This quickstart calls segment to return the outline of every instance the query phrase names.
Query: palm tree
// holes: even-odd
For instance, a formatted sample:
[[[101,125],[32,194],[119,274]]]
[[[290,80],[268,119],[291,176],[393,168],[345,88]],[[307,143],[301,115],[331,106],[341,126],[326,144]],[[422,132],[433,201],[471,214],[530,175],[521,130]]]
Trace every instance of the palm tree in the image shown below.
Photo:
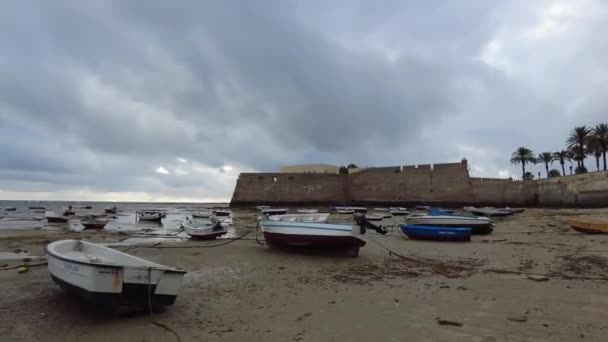
[[[574,128],[570,133],[570,135],[566,141],[568,148],[574,153],[574,158],[577,162],[577,167],[584,167],[584,160],[586,156],[585,146],[586,146],[588,138],[591,132],[590,128],[584,125]]]
[[[545,165],[547,178],[549,178],[549,164],[553,162],[554,158],[553,153],[549,152],[543,152],[539,154],[537,160],[538,163],[544,163]]]
[[[562,169],[562,173],[565,177],[566,174],[565,169],[565,162],[567,161],[571,161],[572,156],[571,152],[566,150],[563,150],[558,152],[554,152],[553,155],[554,158],[552,162],[555,161],[559,161],[561,165]]]
[[[511,155],[510,161],[512,165],[521,164],[522,168],[522,179],[525,179],[525,173],[526,175],[525,166],[528,163],[536,164],[537,160],[532,150],[526,147],[520,147],[514,151]]]
[[[594,135],[592,135],[588,137],[587,142],[587,148],[586,150],[587,154],[592,155],[595,157],[596,161],[596,167],[598,172],[600,169],[600,159],[602,156],[602,149],[598,140]]]
[[[603,170],[606,171],[607,169],[606,153],[608,152],[608,124],[603,123],[597,125],[593,128],[592,133],[598,144],[603,158]]]

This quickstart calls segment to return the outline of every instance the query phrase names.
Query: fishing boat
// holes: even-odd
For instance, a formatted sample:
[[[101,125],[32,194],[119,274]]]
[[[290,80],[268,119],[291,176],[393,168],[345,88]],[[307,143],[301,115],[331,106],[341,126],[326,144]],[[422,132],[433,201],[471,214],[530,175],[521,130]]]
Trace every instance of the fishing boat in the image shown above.
[[[333,210],[335,210],[337,214],[354,214],[354,210],[351,209],[337,208]]]
[[[92,206],[90,205],[81,205],[79,206],[75,206],[72,208],[77,209],[92,209]]]
[[[194,239],[211,240],[226,234],[227,230],[222,226],[220,222],[214,219],[215,220],[189,220],[183,223],[182,222],[182,227],[187,234]]]
[[[350,256],[357,257],[359,253],[359,249],[366,244],[365,240],[361,237],[365,234],[367,228],[373,229],[382,234],[386,234],[386,230],[374,225],[368,221],[362,216],[355,216],[356,224],[336,224],[309,222],[276,221],[266,217],[257,222],[262,232],[267,243],[270,247],[282,249],[337,249],[347,251]]]
[[[313,214],[292,214],[278,215],[274,215],[268,216],[269,220],[275,221],[296,222],[327,222],[330,214],[328,213],[315,213]]]
[[[92,216],[90,216],[81,220],[81,224],[86,228],[84,229],[102,229],[106,226],[108,222],[107,220],[103,220]]]
[[[287,214],[288,210],[289,209],[283,208],[267,208],[262,210],[262,215],[280,215]]]
[[[439,208],[430,208],[429,211],[434,211],[439,212],[443,214],[453,214],[454,212],[455,211],[451,209]]]
[[[67,216],[58,214],[58,213],[51,211],[46,211],[45,213],[45,217],[49,223],[62,223],[67,222],[69,218]]]
[[[232,211],[229,209],[213,209],[212,212],[212,214],[218,217],[223,216],[230,216],[232,215]]]
[[[42,206],[28,206],[28,209],[35,210],[45,210],[46,208]]]
[[[606,223],[578,220],[569,220],[568,223],[572,229],[582,233],[593,234],[608,234],[608,223]]]
[[[192,215],[193,218],[202,218],[206,219],[211,217],[212,215],[212,213],[208,211],[201,211],[197,212],[193,212]]]
[[[398,207],[393,207],[389,208],[389,213],[394,216],[401,216],[408,215],[410,212],[406,209],[408,208]]]
[[[384,218],[384,214],[381,214],[374,213],[370,214],[365,214],[365,218],[370,221],[380,221]]]
[[[140,258],[97,244],[80,240],[60,240],[48,244],[45,248],[45,252],[48,258],[48,269],[53,281],[63,289],[95,304],[113,308],[140,306],[145,308],[150,304],[154,307],[170,305],[174,303],[186,272],[178,269],[162,265]]]
[[[138,220],[143,221],[156,221],[160,222],[162,220],[163,216],[162,212],[156,211],[151,211],[147,210],[149,211],[138,211],[136,212],[137,218]]]
[[[461,216],[451,215],[446,215],[426,214],[428,215],[413,216],[406,218],[406,224],[442,227],[466,227],[470,228],[472,234],[490,234],[493,230],[494,224],[492,220],[486,217]]]
[[[485,208],[470,208],[468,211],[473,214],[478,216],[495,217],[503,217],[512,215],[514,213],[510,210],[508,209],[500,209],[487,207]]]
[[[352,207],[342,206],[338,206],[333,209],[336,211],[336,212],[344,214],[361,213],[365,213],[367,212],[367,208],[363,207]]]
[[[442,241],[470,241],[472,232],[471,228],[465,227],[452,227],[432,226],[408,224],[400,225],[400,231],[410,239],[411,239]]]
[[[522,213],[526,210],[522,208],[513,208],[507,207],[503,209],[511,211],[514,214],[518,213]]]
[[[116,206],[112,206],[114,207],[109,207],[104,209],[104,212],[110,214],[116,214],[117,212],[118,211]]]
[[[317,209],[299,209],[298,208],[297,213],[304,214],[314,214],[319,212],[319,210]]]
[[[421,206],[416,206],[416,209],[419,210],[423,210],[427,211],[431,209],[431,207],[426,205],[419,205]]]
[[[16,207],[5,207],[4,210],[7,211],[16,211]]]

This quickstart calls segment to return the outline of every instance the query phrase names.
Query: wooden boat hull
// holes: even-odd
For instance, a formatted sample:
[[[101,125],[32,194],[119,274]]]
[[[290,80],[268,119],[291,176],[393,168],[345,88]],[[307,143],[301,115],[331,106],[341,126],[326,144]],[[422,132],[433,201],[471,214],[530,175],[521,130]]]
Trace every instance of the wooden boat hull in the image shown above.
[[[57,253],[55,248],[48,248],[52,244],[66,242],[60,241],[48,245],[45,249],[48,259],[48,269],[53,281],[64,290],[94,304],[105,307],[114,308],[131,307],[135,306],[148,307],[148,297],[154,307],[170,305],[174,303],[183,279],[185,271],[167,268],[135,257],[131,257],[148,263],[148,265],[136,266],[129,266],[77,259],[73,259]]]
[[[592,222],[576,220],[569,220],[568,223],[573,230],[584,233],[589,234],[608,234],[608,223],[604,223]]]
[[[428,240],[439,241],[470,241],[472,232],[471,228],[465,227],[440,227],[416,225],[400,225],[400,231],[410,239]]]

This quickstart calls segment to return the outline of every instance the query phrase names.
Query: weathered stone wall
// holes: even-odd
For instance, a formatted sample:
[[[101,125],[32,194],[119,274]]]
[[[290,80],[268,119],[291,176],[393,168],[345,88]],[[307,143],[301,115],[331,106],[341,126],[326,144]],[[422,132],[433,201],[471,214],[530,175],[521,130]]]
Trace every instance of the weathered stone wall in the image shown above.
[[[454,206],[468,205],[523,206],[608,206],[608,172],[596,172],[583,175],[561,177],[536,181],[517,181],[487,178],[471,178],[468,174],[466,161],[459,163],[411,166],[397,166],[366,169],[351,175],[316,174],[244,173],[239,176],[232,200],[232,205],[281,204],[285,205],[372,204],[395,204],[412,205],[416,204]]]
[[[593,172],[585,174],[563,177],[550,178],[538,181],[539,206],[573,206],[596,207],[608,207],[608,172]]]

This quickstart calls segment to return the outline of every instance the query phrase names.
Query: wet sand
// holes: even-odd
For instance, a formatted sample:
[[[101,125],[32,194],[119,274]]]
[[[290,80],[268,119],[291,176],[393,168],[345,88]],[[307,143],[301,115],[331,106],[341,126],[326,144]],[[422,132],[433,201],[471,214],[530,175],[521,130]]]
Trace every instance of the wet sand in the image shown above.
[[[385,236],[369,233],[367,245],[361,249],[359,259],[336,255],[298,254],[272,250],[255,242],[255,212],[236,211],[235,235],[253,231],[243,239],[220,247],[204,248],[221,242],[165,241],[153,248],[116,247],[135,255],[165,264],[180,266],[189,272],[175,304],[152,318],[176,331],[182,341],[575,341],[605,341],[608,331],[608,235],[585,235],[571,230],[566,224],[567,219],[581,216],[608,220],[608,209],[528,209],[524,213],[498,220],[494,234],[474,237],[471,243],[445,243],[408,240],[394,231]],[[175,335],[152,323],[149,314],[113,315],[91,307],[65,294],[51,280],[46,267],[35,267],[20,275],[16,270],[1,270],[23,263],[6,257],[0,265],[0,341],[177,341]],[[63,230],[3,229],[0,233],[0,252],[26,252],[33,256],[42,256],[44,244],[57,239],[82,238],[92,241],[119,241],[132,237],[116,232],[72,232]],[[546,274],[548,281],[533,281],[529,276]],[[395,218],[384,223],[395,224],[401,219]],[[389,255],[388,249],[400,255]]]

